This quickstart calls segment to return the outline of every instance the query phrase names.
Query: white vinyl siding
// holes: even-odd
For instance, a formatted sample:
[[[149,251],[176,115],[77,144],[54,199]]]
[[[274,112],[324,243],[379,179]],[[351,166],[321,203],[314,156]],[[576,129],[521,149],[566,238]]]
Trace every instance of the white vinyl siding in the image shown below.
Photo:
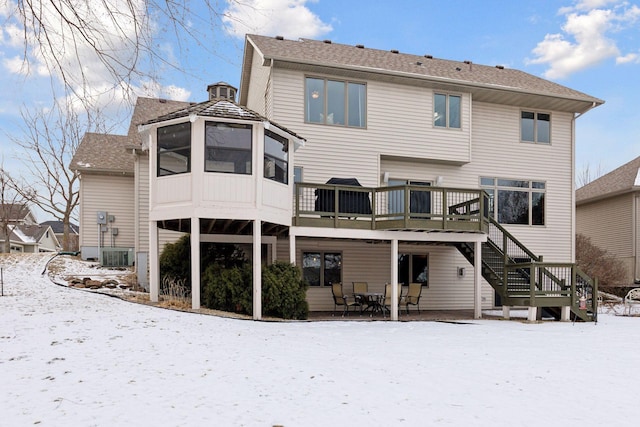
[[[254,51],[252,60],[251,75],[251,84],[248,89],[247,103],[247,107],[269,118],[267,103],[267,94],[269,83],[269,77],[270,67],[262,66],[262,58],[257,51]]]
[[[442,246],[416,245],[399,245],[399,253],[428,254],[430,267],[429,272],[429,287],[423,289],[419,308],[435,310],[473,309],[474,302],[473,283],[473,269],[455,248]],[[315,241],[311,239],[297,238],[296,243],[296,264],[301,265],[303,252],[342,252],[342,266],[343,288],[346,294],[352,293],[352,281],[368,281],[370,292],[384,292],[385,283],[391,282],[390,245],[382,243],[375,244],[364,242],[342,240],[336,241]],[[307,292],[307,299],[311,311],[329,311],[334,310],[330,287],[310,287]],[[491,308],[493,303],[493,289],[483,280],[482,290],[483,308]],[[288,240],[278,240],[277,259],[289,262]],[[457,266],[465,267],[466,273],[463,278],[457,277]],[[403,286],[403,294],[407,293],[407,286]],[[381,261],[372,262],[373,258]]]
[[[80,222],[80,247],[87,246],[97,247],[98,243],[97,211],[104,211],[115,217],[115,221],[108,224],[109,231],[103,233],[103,246],[111,246],[111,227],[118,227],[118,234],[114,239],[114,247],[134,247],[135,242],[134,223],[135,202],[134,193],[134,180],[132,176],[112,176],[83,174],[81,182],[81,197],[83,201]]]

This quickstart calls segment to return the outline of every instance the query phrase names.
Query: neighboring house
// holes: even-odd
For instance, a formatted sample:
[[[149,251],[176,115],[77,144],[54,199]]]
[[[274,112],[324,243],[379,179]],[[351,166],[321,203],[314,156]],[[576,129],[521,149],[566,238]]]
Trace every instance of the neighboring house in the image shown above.
[[[626,270],[626,285],[640,282],[640,158],[639,157],[576,190],[576,231],[590,238],[593,244],[609,253],[624,263]]]
[[[64,237],[64,222],[57,220],[53,220],[40,223],[41,226],[50,226],[59,242],[62,244]],[[69,236],[70,242],[69,251],[79,251],[79,229],[77,225],[70,223],[70,232]]]
[[[2,222],[7,223],[9,231],[10,252],[15,253],[26,253],[53,252],[58,250],[60,246],[59,242],[50,226],[37,224],[35,216],[26,204],[6,204],[0,207],[0,211],[3,215]],[[4,245],[5,242],[4,237],[0,234],[0,245]]]
[[[148,252],[148,183],[143,179],[142,187],[138,187],[139,182],[134,180],[134,175],[147,177],[147,161],[144,157],[143,173],[138,172],[140,167],[135,151],[141,149],[141,138],[137,130],[137,125],[142,122],[185,106],[190,103],[138,97],[127,135],[122,135],[87,133],[83,138],[70,164],[71,169],[78,172],[80,177],[80,222],[79,247],[82,258],[98,260],[104,265],[130,265],[134,263],[136,250]],[[146,226],[139,227],[140,222]]]
[[[199,259],[200,241],[251,244],[254,275],[254,318],[261,319],[261,259],[290,261],[300,266],[310,286],[306,296],[311,310],[332,310],[331,282],[342,282],[348,294],[352,282],[368,281],[370,291],[383,293],[386,283],[423,283],[421,309],[472,309],[478,318],[483,308],[529,306],[529,319],[536,319],[542,307],[555,309],[560,317],[568,320],[570,312],[587,320],[595,316],[591,281],[577,273],[573,264],[575,258],[574,133],[577,118],[604,101],[517,70],[452,61],[313,40],[295,40],[249,35],[246,39],[238,104],[233,103],[236,88],[220,83],[209,87],[209,99],[139,123],[143,143],[137,147],[134,180],[139,241],[135,249],[143,254],[149,244],[150,298],[157,302],[160,282],[158,260],[163,232],[191,233],[192,259]],[[99,210],[111,210],[102,202],[84,208],[83,219],[93,223]],[[199,285],[192,288],[192,307],[200,307]],[[199,283],[200,265],[191,263],[193,283]],[[397,298],[392,298],[391,318],[398,319]],[[579,295],[589,298],[587,310],[578,306]],[[356,181],[364,187],[343,186]],[[86,228],[81,222],[81,240]]]

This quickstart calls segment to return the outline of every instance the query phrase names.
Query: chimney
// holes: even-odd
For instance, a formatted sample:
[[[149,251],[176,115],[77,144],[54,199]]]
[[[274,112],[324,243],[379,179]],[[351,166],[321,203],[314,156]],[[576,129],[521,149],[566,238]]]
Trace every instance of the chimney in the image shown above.
[[[225,82],[217,82],[219,83],[212,84],[207,87],[207,91],[209,95],[209,100],[227,100],[235,103],[235,99],[237,90],[238,89]]]

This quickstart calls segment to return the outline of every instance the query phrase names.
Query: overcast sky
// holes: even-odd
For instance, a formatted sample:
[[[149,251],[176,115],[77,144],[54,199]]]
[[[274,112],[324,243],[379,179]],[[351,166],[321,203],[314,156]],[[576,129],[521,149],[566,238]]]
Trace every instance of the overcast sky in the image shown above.
[[[136,94],[194,101],[206,100],[206,85],[222,80],[237,86],[240,82],[240,67],[245,34],[281,35],[289,39],[304,38],[328,39],[344,44],[363,44],[367,47],[417,54],[431,54],[435,57],[516,68],[548,79],[605,100],[605,104],[577,120],[577,170],[589,165],[592,170],[609,171],[640,155],[640,1],[602,0],[550,0],[542,2],[452,0],[448,1],[406,0],[375,2],[364,0],[242,0],[219,2],[223,9],[215,16],[194,6],[187,25],[196,38],[179,42],[173,27],[158,15],[148,17],[158,55],[165,61],[153,69],[154,78],[133,79],[131,86]],[[21,108],[47,107],[52,104],[51,77],[44,62],[47,58],[31,54],[31,65],[27,70],[22,62],[24,47],[21,28],[8,19],[14,0],[0,0],[0,86],[0,137],[1,157],[6,167],[14,164],[16,153],[6,134],[19,134]],[[106,108],[110,118],[123,118],[122,132],[128,124],[128,115],[122,113],[121,95],[110,90],[117,85],[86,46],[79,46],[81,64],[74,63],[66,48],[61,55],[72,77],[82,70],[88,84],[82,89]],[[133,54],[130,44],[113,35],[115,25],[122,34],[131,35],[130,22],[123,18],[116,23],[103,22],[98,30],[105,34],[103,47],[108,48],[126,63]],[[143,0],[133,0],[132,4],[143,8]],[[61,37],[59,42],[63,47],[69,44]],[[99,15],[99,9],[86,12]],[[124,4],[126,0],[110,0]]]

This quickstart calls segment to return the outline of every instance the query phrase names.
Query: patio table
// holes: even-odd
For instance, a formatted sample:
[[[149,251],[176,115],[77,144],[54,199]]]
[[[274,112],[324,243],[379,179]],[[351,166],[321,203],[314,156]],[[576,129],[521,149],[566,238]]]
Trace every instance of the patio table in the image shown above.
[[[382,304],[384,296],[384,293],[374,292],[368,292],[364,293],[358,294],[353,295],[357,298],[359,297],[362,302],[368,306],[362,311],[367,311],[371,309],[370,316],[373,316],[374,313],[379,312],[383,313],[383,308]]]

